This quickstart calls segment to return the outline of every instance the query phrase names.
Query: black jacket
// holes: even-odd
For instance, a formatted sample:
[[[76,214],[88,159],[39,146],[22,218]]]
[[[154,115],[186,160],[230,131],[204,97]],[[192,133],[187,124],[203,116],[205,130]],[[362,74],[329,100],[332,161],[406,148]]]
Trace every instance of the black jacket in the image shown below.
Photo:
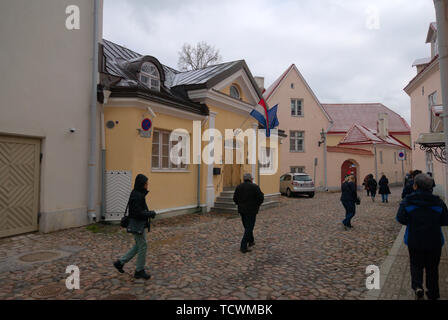
[[[135,220],[137,227],[143,224],[143,228],[148,228],[148,232],[150,229],[150,218],[154,216],[154,212],[149,211],[146,202],[145,198],[148,193],[148,191],[143,187],[148,180],[146,176],[139,174],[136,178],[133,191],[131,193],[129,200],[129,218]]]
[[[250,215],[256,215],[258,212],[260,207],[264,200],[264,193],[260,190],[259,186],[251,182],[246,181],[239,185],[234,192],[233,201],[237,204],[238,208],[238,212],[241,214]]]
[[[341,190],[342,192],[340,200],[343,201],[347,201],[356,202],[358,198],[357,194],[356,185],[352,182],[344,182],[341,187]]]
[[[367,182],[368,187],[369,191],[374,192],[372,193],[376,193],[377,187],[377,183],[375,179],[374,178],[370,178]]]
[[[414,183],[414,180],[411,178],[412,179],[408,179],[407,182],[404,187],[402,193],[402,199],[403,199],[408,195],[412,194],[414,191],[413,187]]]
[[[441,226],[448,226],[448,211],[444,202],[438,197],[429,192],[417,191],[407,196],[401,203],[396,218],[399,223],[407,226],[404,241],[410,248],[421,250],[428,250],[437,249],[443,246],[444,242]]]
[[[382,176],[379,182],[379,194],[391,194],[389,186],[389,182],[386,176]]]

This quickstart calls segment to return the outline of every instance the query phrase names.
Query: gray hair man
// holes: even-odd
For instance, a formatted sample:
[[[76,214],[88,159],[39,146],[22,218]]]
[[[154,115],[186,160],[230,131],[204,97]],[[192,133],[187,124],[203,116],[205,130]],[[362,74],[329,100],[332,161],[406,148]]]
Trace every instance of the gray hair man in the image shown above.
[[[253,234],[253,230],[255,225],[257,215],[260,207],[264,200],[264,195],[261,191],[258,185],[254,184],[252,176],[250,173],[244,173],[243,178],[244,182],[237,187],[234,193],[233,201],[237,204],[244,228],[244,234],[241,243],[240,251],[243,253],[249,252],[248,246],[254,246],[255,242]]]
[[[438,279],[438,270],[440,261],[441,251],[444,244],[444,238],[440,227],[448,225],[448,210],[444,202],[437,196],[432,194],[432,190],[434,182],[432,178],[425,174],[421,173],[415,176],[413,186],[414,192],[406,196],[402,201],[398,210],[396,220],[402,224],[407,226],[404,241],[408,247],[410,259],[411,285],[415,293],[416,299],[421,300],[424,298],[423,284],[423,271],[426,270],[426,284],[427,290],[426,294],[429,299],[435,300],[440,298]]]

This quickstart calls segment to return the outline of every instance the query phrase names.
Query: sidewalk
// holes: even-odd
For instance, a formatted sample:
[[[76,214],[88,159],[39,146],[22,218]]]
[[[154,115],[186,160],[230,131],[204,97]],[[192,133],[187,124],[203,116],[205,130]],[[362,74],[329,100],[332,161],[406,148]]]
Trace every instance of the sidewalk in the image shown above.
[[[411,288],[411,284],[409,260],[408,247],[404,244],[403,239],[406,227],[403,226],[388,256],[380,267],[380,277],[381,289],[377,290],[370,290],[366,295],[366,300],[414,300],[414,294]],[[445,226],[443,230],[446,243],[442,249],[442,255],[439,270],[439,281],[441,300],[448,300],[448,230]]]

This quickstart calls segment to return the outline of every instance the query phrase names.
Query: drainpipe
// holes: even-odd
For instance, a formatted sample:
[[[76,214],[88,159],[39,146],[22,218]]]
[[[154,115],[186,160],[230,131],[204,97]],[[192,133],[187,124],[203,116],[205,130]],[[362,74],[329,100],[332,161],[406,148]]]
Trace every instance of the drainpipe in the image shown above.
[[[377,143],[373,142],[374,149],[375,165],[375,180],[379,181],[378,180],[378,175],[377,160],[377,151],[376,144]]]
[[[201,162],[200,160],[198,164],[197,183],[197,212],[202,212],[201,203]],[[208,115],[201,123],[201,135],[202,133],[202,128],[207,121],[208,119]],[[201,146],[200,148],[200,152],[202,152],[202,148]],[[202,147],[202,137],[200,140],[201,141],[201,145]]]
[[[101,161],[102,159],[101,168],[101,191],[102,189],[101,198],[101,218],[105,220],[105,191],[106,193],[105,186],[105,178],[106,158],[106,154],[105,135],[104,114],[104,107],[103,105],[101,112],[101,125],[100,123],[101,129]]]
[[[330,122],[329,126],[327,129],[325,133],[324,140],[324,185],[325,191],[328,191],[328,187],[327,168],[327,137],[328,133],[331,129],[333,125],[333,122]]]
[[[443,114],[444,135],[445,145],[445,149],[448,145],[448,39],[447,41],[448,35],[448,0],[434,0],[436,14],[438,47],[439,55],[439,61],[441,81],[442,101],[444,107]],[[445,202],[448,198],[448,167],[445,163],[445,186],[444,190]]]
[[[97,97],[98,69],[98,45],[99,17],[98,19],[100,5],[98,0],[94,0],[94,15],[93,46],[91,90],[91,95],[90,116],[89,123],[90,121],[89,144],[88,177],[88,211],[87,211],[90,222],[97,222],[96,207],[96,199],[98,183],[96,158],[97,158]]]

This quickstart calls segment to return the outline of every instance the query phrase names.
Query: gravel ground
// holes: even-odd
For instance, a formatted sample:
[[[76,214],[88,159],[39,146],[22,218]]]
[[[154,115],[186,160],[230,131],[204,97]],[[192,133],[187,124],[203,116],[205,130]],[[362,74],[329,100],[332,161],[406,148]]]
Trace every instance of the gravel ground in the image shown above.
[[[126,252],[133,244],[132,236],[123,232],[118,226],[102,225],[65,230],[49,234],[32,234],[0,240],[0,299],[31,299],[47,297],[51,299],[104,299],[117,294],[131,295],[118,298],[158,299],[362,299],[365,292],[365,270],[368,265],[380,265],[387,255],[400,229],[400,225],[394,220],[401,190],[393,188],[389,203],[382,204],[379,196],[374,203],[361,192],[361,203],[352,222],[354,228],[348,231],[344,230],[341,222],[345,214],[337,193],[317,193],[313,200],[305,197],[282,198],[280,207],[262,211],[257,217],[255,236],[256,244],[252,252],[245,254],[239,253],[239,244],[243,229],[239,217],[227,214],[212,213],[201,215],[195,214],[155,221],[148,236],[147,270],[153,277],[148,281],[132,279],[136,259],[125,266],[126,274],[120,274],[112,267],[112,261]],[[65,288],[65,281],[68,276],[65,272],[67,265],[77,265],[80,271],[80,290],[69,290]],[[54,252],[43,262],[26,263],[20,260],[21,255],[43,251]],[[41,289],[47,289],[48,296],[38,296]]]

